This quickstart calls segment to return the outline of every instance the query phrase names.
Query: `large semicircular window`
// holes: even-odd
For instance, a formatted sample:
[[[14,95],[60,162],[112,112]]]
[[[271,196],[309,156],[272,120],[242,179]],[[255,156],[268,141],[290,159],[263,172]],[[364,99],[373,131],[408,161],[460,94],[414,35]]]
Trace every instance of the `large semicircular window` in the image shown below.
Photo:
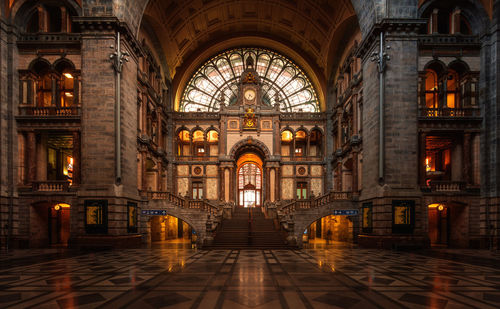
[[[212,58],[200,67],[191,79],[184,91],[180,104],[179,111],[184,112],[216,112],[220,110],[221,104],[228,105],[236,104],[238,93],[238,84],[244,68],[245,61],[248,57],[252,57],[256,64],[256,69],[261,79],[262,85],[262,103],[270,106],[279,102],[281,111],[286,112],[319,112],[319,103],[313,86],[303,71],[290,60],[275,52],[259,48],[238,48],[223,52]]]

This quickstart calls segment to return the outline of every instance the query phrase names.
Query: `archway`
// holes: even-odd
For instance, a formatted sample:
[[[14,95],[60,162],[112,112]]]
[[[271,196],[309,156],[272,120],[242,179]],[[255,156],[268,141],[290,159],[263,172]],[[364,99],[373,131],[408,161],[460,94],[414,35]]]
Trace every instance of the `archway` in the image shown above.
[[[306,248],[313,248],[331,245],[338,246],[345,246],[353,243],[353,223],[351,217],[340,215],[328,215],[318,219],[310,224],[303,232],[302,238],[302,242]]]
[[[153,216],[147,221],[150,229],[150,243],[152,247],[171,248],[190,248],[197,242],[197,235],[195,230],[185,221],[177,217],[170,215],[165,215],[161,216]]]
[[[262,169],[263,163],[260,157],[253,153],[243,153],[237,161],[237,193],[238,201],[237,205],[241,207],[260,207],[262,204],[263,174]]]

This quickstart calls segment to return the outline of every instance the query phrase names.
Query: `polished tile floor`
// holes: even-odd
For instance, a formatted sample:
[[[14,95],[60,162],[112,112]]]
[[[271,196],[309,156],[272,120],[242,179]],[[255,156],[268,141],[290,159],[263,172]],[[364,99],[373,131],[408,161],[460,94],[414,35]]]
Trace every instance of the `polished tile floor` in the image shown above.
[[[240,251],[236,250],[203,251],[178,246],[158,246],[146,249],[123,250],[82,253],[54,249],[0,252],[0,308],[142,308],[364,308],[500,308],[500,255],[490,251],[458,250],[440,250],[412,253],[319,245],[299,251],[273,250]]]

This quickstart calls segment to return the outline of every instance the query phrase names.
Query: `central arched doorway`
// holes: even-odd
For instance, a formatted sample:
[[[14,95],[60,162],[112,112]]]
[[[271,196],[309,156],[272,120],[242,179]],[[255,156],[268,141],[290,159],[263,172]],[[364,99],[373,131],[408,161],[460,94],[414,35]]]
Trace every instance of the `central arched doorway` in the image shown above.
[[[260,157],[253,153],[243,153],[237,161],[237,193],[238,201],[237,205],[241,207],[260,207],[262,204],[262,198],[263,178],[262,167],[263,163]]]

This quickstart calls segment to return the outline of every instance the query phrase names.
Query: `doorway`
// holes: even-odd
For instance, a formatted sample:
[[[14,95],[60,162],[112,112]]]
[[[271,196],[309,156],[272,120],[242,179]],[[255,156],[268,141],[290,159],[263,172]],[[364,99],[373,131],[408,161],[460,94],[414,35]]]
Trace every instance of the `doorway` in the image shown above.
[[[65,203],[39,203],[32,206],[31,210],[30,239],[30,247],[37,248],[41,248],[51,246],[67,246],[70,235],[70,205]]]
[[[237,185],[238,191],[237,195],[238,197],[238,206],[247,208],[248,207],[260,207],[262,204],[262,189],[263,185],[262,168],[262,160],[257,155],[250,153],[242,155],[238,161],[237,179],[238,187]]]

